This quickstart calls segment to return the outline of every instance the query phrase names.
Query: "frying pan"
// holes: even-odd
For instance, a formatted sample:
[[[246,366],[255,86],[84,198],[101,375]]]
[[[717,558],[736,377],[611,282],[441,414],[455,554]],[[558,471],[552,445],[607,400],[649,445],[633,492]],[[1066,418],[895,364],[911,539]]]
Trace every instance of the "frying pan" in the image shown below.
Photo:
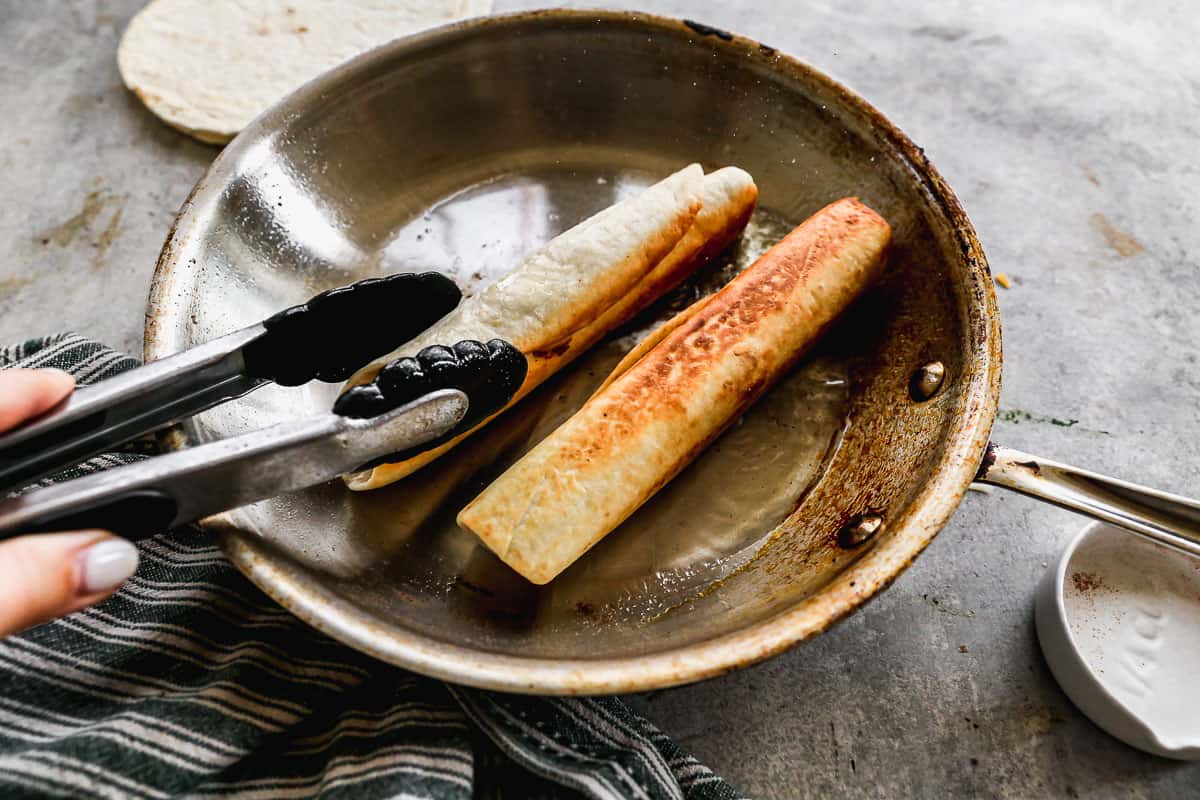
[[[988,445],[1002,374],[1000,324],[986,260],[965,212],[918,146],[863,100],[817,71],[766,46],[699,24],[641,14],[551,10],[471,21],[390,43],[315,79],[259,118],[222,152],[182,208],[160,256],[147,312],[145,357],[154,359],[216,337],[335,285],[381,273],[438,269],[475,292],[551,236],[687,163],[742,166],[758,180],[761,207],[733,250],[450,455],[386,490],[356,495],[337,482],[206,519],[236,565],[270,596],[317,628],[367,653],[422,673],[480,687],[531,693],[623,693],[694,681],[758,661],[826,629],[890,584],[938,533],[976,477],[1036,494],[1187,547],[1199,515],[1196,505]],[[895,243],[886,275],[799,366],[660,494],[548,587],[528,585],[454,524],[454,514],[507,465],[577,408],[639,335],[699,295],[715,290],[789,229],[829,201],[857,194],[890,221]],[[172,447],[222,438],[330,407],[335,388],[277,391],[269,387],[192,419],[169,436]]]

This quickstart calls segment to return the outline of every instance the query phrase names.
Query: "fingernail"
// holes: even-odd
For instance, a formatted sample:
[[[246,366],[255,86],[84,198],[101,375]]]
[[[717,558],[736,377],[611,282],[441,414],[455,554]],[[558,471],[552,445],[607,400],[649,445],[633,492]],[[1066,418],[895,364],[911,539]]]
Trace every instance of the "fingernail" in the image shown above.
[[[100,542],[88,548],[81,553],[81,576],[78,594],[87,595],[112,590],[132,576],[138,565],[138,553],[133,544],[121,538],[111,538]]]

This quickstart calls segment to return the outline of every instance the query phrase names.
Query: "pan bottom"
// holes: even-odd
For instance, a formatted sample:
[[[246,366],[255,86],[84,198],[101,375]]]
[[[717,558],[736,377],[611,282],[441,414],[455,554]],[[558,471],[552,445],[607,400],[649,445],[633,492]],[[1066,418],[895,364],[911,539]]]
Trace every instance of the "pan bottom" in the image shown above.
[[[720,257],[521,403],[519,413],[509,413],[438,461],[395,485],[360,495],[329,485],[238,512],[240,524],[286,546],[288,554],[378,613],[438,637],[444,613],[477,618],[481,638],[500,620],[509,640],[528,629],[531,654],[560,657],[567,642],[574,651],[579,632],[643,622],[681,604],[748,562],[815,482],[834,453],[847,417],[850,392],[847,361],[831,353],[806,359],[661,492],[548,587],[527,584],[454,523],[456,513],[496,476],[578,409],[625,353],[653,328],[696,299],[717,290],[794,226],[768,209],[759,209],[738,242]],[[532,250],[588,215],[643,189],[662,176],[648,169],[616,169],[584,160],[485,177],[411,216],[378,252],[377,272],[437,270],[449,275],[470,295],[504,274]],[[279,529],[278,519],[314,519],[330,504],[341,509],[346,521],[311,537]],[[299,396],[316,409],[330,400],[335,387],[314,387]]]

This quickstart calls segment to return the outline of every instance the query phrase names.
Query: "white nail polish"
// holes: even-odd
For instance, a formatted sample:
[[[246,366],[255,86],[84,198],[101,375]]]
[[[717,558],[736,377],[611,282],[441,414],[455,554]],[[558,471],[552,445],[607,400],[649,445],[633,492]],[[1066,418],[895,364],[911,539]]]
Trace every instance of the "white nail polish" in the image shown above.
[[[124,539],[115,538],[105,540],[89,547],[80,554],[81,565],[79,591],[82,596],[110,590],[118,586],[131,576],[137,568],[139,557],[135,546]]]

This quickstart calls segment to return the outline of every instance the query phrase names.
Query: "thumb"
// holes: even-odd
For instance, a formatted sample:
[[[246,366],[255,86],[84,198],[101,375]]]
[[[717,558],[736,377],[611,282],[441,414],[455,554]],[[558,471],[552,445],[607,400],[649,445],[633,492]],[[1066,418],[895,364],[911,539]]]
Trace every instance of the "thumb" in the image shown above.
[[[130,543],[100,530],[27,536],[0,543],[0,637],[67,614],[93,604],[111,595],[137,569],[138,550]]]

